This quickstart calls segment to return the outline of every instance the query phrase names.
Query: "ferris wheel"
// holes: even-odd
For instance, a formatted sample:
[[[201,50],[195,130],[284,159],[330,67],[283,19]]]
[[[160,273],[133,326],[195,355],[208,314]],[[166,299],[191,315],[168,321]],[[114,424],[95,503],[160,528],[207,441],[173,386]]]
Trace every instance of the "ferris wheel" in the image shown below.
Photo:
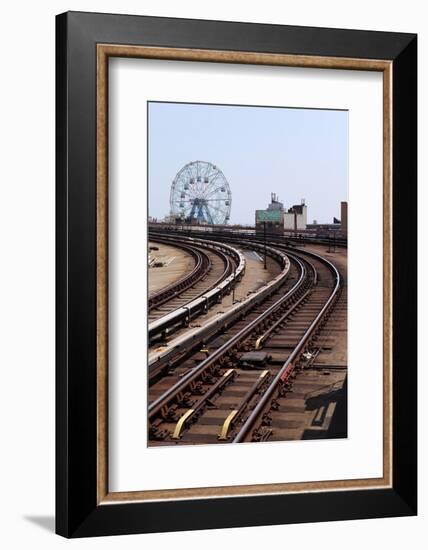
[[[170,195],[170,203],[171,215],[184,220],[196,219],[199,223],[214,224],[227,224],[230,218],[232,196],[229,185],[223,173],[217,166],[205,161],[195,161],[187,164],[178,172],[172,183]]]

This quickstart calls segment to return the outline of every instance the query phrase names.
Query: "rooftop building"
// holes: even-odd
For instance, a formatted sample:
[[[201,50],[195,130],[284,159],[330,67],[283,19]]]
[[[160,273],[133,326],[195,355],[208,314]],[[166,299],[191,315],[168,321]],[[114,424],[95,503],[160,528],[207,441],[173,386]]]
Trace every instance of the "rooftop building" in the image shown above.
[[[283,234],[285,230],[291,230],[296,231],[306,229],[307,217],[307,207],[303,198],[300,205],[293,205],[287,211],[276,193],[271,193],[271,201],[265,210],[256,210],[255,217],[256,231],[266,231],[270,233],[276,233]]]

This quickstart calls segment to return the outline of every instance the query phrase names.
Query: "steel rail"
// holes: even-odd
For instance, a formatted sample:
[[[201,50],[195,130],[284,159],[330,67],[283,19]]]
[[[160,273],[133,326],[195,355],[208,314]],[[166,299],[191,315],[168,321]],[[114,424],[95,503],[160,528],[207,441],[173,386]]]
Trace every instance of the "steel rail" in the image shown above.
[[[155,230],[159,232],[177,233],[197,236],[202,238],[206,235],[212,238],[222,237],[227,238],[233,235],[242,238],[247,237],[251,239],[257,238],[264,239],[263,235],[258,234],[254,227],[248,227],[243,226],[239,227],[223,226],[178,226],[169,224],[157,223],[149,226],[149,230]],[[317,235],[309,230],[303,230],[294,235],[291,234],[285,230],[286,235],[281,235],[273,233],[267,233],[267,236],[272,243],[274,241],[279,242],[284,239],[297,245],[302,244],[321,244],[325,245],[334,244],[338,247],[347,247],[347,238],[342,236],[337,236],[333,238],[326,235]]]
[[[190,320],[200,313],[205,312],[215,303],[219,302],[225,293],[229,292],[234,284],[242,277],[245,271],[246,262],[243,254],[227,244],[206,240],[204,239],[200,240],[190,237],[181,237],[192,244],[202,244],[206,249],[211,250],[215,253],[221,253],[225,255],[225,261],[226,265],[225,270],[222,275],[209,289],[183,306],[176,309],[149,323],[148,328],[149,343],[159,336],[165,337],[173,328],[179,325],[185,326],[189,324]],[[233,271],[230,261],[230,257],[233,257],[238,266]],[[171,242],[175,237],[162,237]]]
[[[220,257],[224,264],[224,268],[222,272],[219,277],[210,284],[208,288],[203,289],[200,293],[190,299],[187,303],[179,307],[182,307],[204,295],[212,289],[214,289],[224,280],[232,273],[232,264],[230,259],[228,255],[223,253],[221,250],[214,250],[213,251],[211,247],[206,249],[212,251]],[[196,284],[199,281],[194,281],[187,290]],[[178,294],[175,296],[173,296],[166,301],[169,301],[178,296]],[[210,267],[212,267],[212,261],[211,263],[208,257],[207,258]],[[162,318],[169,313],[164,313],[164,314],[158,318]],[[171,310],[174,311],[180,308],[175,308]],[[203,278],[206,274],[205,272],[201,278]],[[206,247],[205,242],[202,246]]]
[[[148,312],[166,303],[172,299],[178,296],[193,286],[202,279],[210,269],[211,263],[207,255],[203,251],[181,243],[175,242],[174,246],[183,250],[193,257],[195,264],[191,272],[185,275],[177,280],[149,295],[148,306]],[[158,237],[155,239],[151,239],[151,242],[164,244],[166,243],[170,244],[171,241]]]
[[[323,307],[311,324],[295,348],[268,387],[252,412],[239,430],[232,442],[237,443],[243,442],[250,432],[252,433],[268,405],[270,399],[272,399],[274,392],[280,384],[286,382],[294,368],[295,362],[304,351],[307,343],[314,333],[329,308],[337,296],[341,287],[342,280],[339,272],[333,263],[319,255],[312,252],[305,251],[304,254],[312,256],[328,266],[335,276],[335,285],[333,290]]]
[[[289,291],[255,319],[231,338],[196,367],[183,376],[183,378],[167,390],[159,397],[149,404],[148,409],[149,420],[158,415],[180,394],[184,393],[196,379],[200,377],[202,373],[206,371],[229,352],[236,345],[242,340],[244,340],[253,332],[256,327],[267,318],[302,286],[306,276],[306,270],[303,269],[298,280]],[[286,275],[288,275],[289,265],[288,266]]]
[[[214,317],[206,323],[198,331],[182,335],[177,341],[177,343],[161,351],[149,361],[149,379],[152,380],[167,366],[169,367],[176,360],[177,356],[181,356],[212,337],[221,330],[230,326],[249,312],[250,310],[259,305],[277,290],[279,286],[285,281],[283,274],[279,274],[272,280],[259,289],[256,293],[249,294],[246,298],[230,307],[220,318]],[[284,254],[268,247],[267,249],[268,255],[278,261],[282,266],[286,265],[287,269],[287,277],[289,268],[287,256]],[[304,269],[303,265],[300,269]]]
[[[240,406],[229,415],[222,426],[217,439],[227,441],[227,435],[230,428],[242,415],[247,409],[250,400],[263,384],[265,384],[269,377],[269,371],[265,370],[249,391],[241,402]],[[217,386],[222,386],[228,381],[222,377],[214,385],[209,387],[206,394],[204,394],[202,400],[195,405],[193,405],[178,419],[174,433],[170,438],[179,440],[183,431],[188,424],[193,422],[209,399],[217,390]],[[310,288],[304,292],[303,296],[290,308],[280,317],[279,321],[283,322],[302,301],[313,289],[317,282],[317,273],[313,265],[308,262],[311,268],[311,273],[308,273],[305,265],[294,253],[291,257],[297,262],[301,269],[301,279],[304,278],[310,284]],[[278,326],[276,321],[273,326]],[[284,301],[281,298],[280,302]]]

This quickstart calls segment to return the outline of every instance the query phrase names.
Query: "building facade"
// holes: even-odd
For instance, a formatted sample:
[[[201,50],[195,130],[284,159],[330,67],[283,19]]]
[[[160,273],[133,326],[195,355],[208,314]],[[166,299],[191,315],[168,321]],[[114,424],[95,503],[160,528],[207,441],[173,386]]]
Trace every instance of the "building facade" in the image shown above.
[[[303,199],[300,205],[294,205],[285,212],[284,213],[284,229],[287,230],[299,231],[300,230],[305,230],[307,225],[307,207]]]
[[[307,219],[307,207],[304,200],[298,205],[294,205],[287,210],[285,209],[283,204],[275,193],[271,193],[271,202],[265,210],[256,210],[255,215],[255,223],[257,232],[265,231],[269,233],[282,234],[286,231],[298,231],[306,229]]]

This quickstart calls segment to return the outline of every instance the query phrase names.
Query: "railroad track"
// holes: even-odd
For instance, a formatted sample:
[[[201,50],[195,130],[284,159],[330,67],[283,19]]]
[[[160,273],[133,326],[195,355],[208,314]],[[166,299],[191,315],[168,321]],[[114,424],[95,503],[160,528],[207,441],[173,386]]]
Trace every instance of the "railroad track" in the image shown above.
[[[299,370],[307,369],[315,360],[321,348],[318,341],[324,327],[329,322],[331,313],[339,300],[341,293],[342,279],[338,270],[332,263],[313,259],[311,263],[316,275],[316,284],[296,306],[290,316],[280,321],[263,335],[263,350],[272,357],[270,364],[272,377],[263,392],[253,405],[251,412],[239,423],[235,416],[231,439],[235,443],[254,441],[264,441],[268,439],[283,439],[280,432],[289,428],[290,422],[287,418],[287,397],[292,394],[293,378]]]
[[[242,254],[234,248],[226,244],[207,240],[200,240],[189,237],[181,237],[179,241],[174,237],[168,237],[150,234],[151,242],[161,242],[180,247],[193,255],[195,261],[195,265],[192,271],[180,280],[150,296],[149,301],[148,322],[149,346],[169,337],[171,333],[183,326],[187,326],[191,320],[202,313],[206,313],[209,308],[220,301],[225,293],[229,292],[243,276],[245,269],[245,260]]]
[[[245,298],[240,300],[231,305],[226,312],[219,316],[214,316],[198,328],[186,331],[174,340],[162,343],[160,347],[154,346],[148,349],[152,350],[149,356],[149,367],[148,371],[149,385],[151,386],[161,377],[166,375],[193,355],[198,353],[212,343],[213,339],[222,334],[233,325],[240,322],[248,312],[257,307],[265,307],[266,300],[281,289],[281,293],[285,291],[293,284],[290,275],[291,264],[284,253],[267,246],[266,252],[272,261],[278,264],[281,269],[279,274],[259,288],[257,292],[249,292]],[[261,251],[259,245],[253,245],[249,248]]]
[[[194,266],[190,273],[186,274],[178,280],[149,295],[148,305],[149,319],[155,319],[162,315],[162,311],[161,307],[168,302],[168,307],[164,310],[166,313],[175,308],[172,302],[179,297],[183,296],[185,301],[190,301],[185,297],[185,292],[192,287],[202,279],[203,279],[210,269],[212,264],[208,255],[201,249],[181,243],[174,243],[174,246],[184,251],[194,259]],[[152,242],[156,244],[165,243],[170,244],[169,242],[159,238]],[[154,309],[155,315],[149,316]],[[196,297],[193,293],[191,296]]]
[[[237,264],[236,259],[229,256],[220,249],[216,250],[211,250],[198,246],[185,244],[177,241],[168,241],[157,238],[152,242],[172,244],[185,251],[194,258],[195,265],[192,271],[177,281],[161,289],[157,292],[149,296],[149,303],[148,314],[149,323],[160,318],[194,300],[213,288],[220,283],[232,273]]]
[[[160,232],[168,232],[168,234],[176,234],[194,236],[200,238],[207,237],[214,240],[228,240],[232,238],[248,239],[250,242],[258,239],[264,240],[264,236],[259,234],[252,228],[242,228],[238,229],[230,226],[212,228],[208,226],[196,226],[184,228],[173,225],[167,225],[157,224],[149,229]],[[304,232],[294,236],[288,232],[284,235],[267,232],[266,239],[271,243],[283,244],[286,240],[289,245],[301,246],[319,244],[329,247],[347,248],[347,240],[345,237],[338,235],[327,236],[308,234]]]
[[[149,445],[237,442],[270,439],[285,416],[275,414],[282,406],[280,401],[287,395],[295,372],[311,363],[317,355],[316,340],[340,295],[341,277],[334,265],[314,253],[287,250],[291,263],[287,289],[282,285],[236,322],[226,326],[222,334],[213,337],[205,347],[171,362],[166,375],[156,379],[149,389]]]

